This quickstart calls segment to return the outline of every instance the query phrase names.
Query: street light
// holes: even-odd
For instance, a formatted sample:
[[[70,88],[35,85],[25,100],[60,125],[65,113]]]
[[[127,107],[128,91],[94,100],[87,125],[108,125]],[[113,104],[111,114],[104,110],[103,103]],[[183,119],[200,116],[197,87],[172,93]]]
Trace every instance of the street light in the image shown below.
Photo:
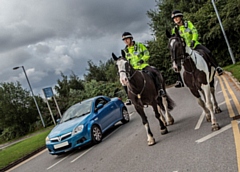
[[[214,0],[212,0],[212,3],[216,14],[219,21],[220,26],[222,30],[226,43],[228,47],[229,53],[232,60],[233,64],[235,64],[235,58],[234,57],[230,46],[226,35],[225,32],[225,31],[222,25],[221,20],[219,16],[218,11],[215,4]]]
[[[20,68],[21,67],[22,67],[23,70],[26,78],[29,86],[30,88],[30,90],[32,94],[32,96],[36,105],[38,112],[42,122],[44,129],[45,127],[45,123],[44,122],[40,111],[36,100],[31,86],[28,78],[26,72],[24,68],[24,66],[18,66],[19,67],[14,67],[13,70],[16,70]]]

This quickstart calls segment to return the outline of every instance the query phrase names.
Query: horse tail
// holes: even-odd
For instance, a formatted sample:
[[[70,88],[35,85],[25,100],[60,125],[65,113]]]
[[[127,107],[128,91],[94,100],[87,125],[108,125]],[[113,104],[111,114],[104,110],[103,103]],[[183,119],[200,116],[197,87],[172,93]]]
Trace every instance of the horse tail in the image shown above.
[[[175,102],[170,98],[171,97],[167,95],[169,94],[166,94],[166,98],[168,106],[169,107],[167,107],[169,111],[173,110],[174,106],[175,108]],[[163,111],[165,111],[164,104],[163,106],[162,98],[158,98],[158,104]]]
[[[167,95],[169,94],[166,94],[168,106],[168,110],[173,110],[174,106],[175,108],[175,102],[170,98],[171,97]]]

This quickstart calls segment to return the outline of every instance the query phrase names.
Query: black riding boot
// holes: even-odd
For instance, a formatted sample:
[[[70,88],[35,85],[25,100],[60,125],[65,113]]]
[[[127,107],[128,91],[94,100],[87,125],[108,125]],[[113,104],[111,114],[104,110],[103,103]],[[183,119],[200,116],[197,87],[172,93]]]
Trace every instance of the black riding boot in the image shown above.
[[[175,88],[177,88],[184,87],[184,84],[182,80],[181,75],[180,73],[177,73],[177,78],[178,76],[176,83],[175,84]]]
[[[160,82],[159,78],[160,77],[156,76],[154,78],[155,85],[158,92],[158,96],[165,96],[166,94],[166,93],[163,88],[161,83]]]
[[[217,72],[219,76],[223,74],[223,69],[220,67],[219,67],[217,62],[215,58],[210,54],[209,55],[209,60],[213,67],[215,67],[215,69]]]
[[[215,67],[215,69],[217,72],[219,76],[223,74],[223,69],[220,67],[219,67],[217,62],[215,58],[212,54],[211,51],[204,46],[200,44],[196,46],[195,49],[196,50],[201,50],[199,49],[203,50],[207,55],[207,58],[209,62],[210,62],[213,67]]]

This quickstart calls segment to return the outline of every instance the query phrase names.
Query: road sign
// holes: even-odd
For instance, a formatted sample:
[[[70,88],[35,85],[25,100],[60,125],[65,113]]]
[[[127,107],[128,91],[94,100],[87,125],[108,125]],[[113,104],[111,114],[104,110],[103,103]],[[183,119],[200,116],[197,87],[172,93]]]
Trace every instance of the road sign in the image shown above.
[[[54,96],[53,92],[52,87],[46,87],[48,88],[43,88],[43,91],[46,98],[50,98]]]

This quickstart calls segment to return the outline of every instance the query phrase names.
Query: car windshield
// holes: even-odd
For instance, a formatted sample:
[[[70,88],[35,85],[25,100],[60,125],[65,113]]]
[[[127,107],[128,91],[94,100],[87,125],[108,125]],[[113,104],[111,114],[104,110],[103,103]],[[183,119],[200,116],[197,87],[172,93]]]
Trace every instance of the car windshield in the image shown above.
[[[78,117],[83,116],[90,113],[92,105],[92,100],[87,100],[76,104],[72,106],[64,113],[60,123],[62,123]]]

